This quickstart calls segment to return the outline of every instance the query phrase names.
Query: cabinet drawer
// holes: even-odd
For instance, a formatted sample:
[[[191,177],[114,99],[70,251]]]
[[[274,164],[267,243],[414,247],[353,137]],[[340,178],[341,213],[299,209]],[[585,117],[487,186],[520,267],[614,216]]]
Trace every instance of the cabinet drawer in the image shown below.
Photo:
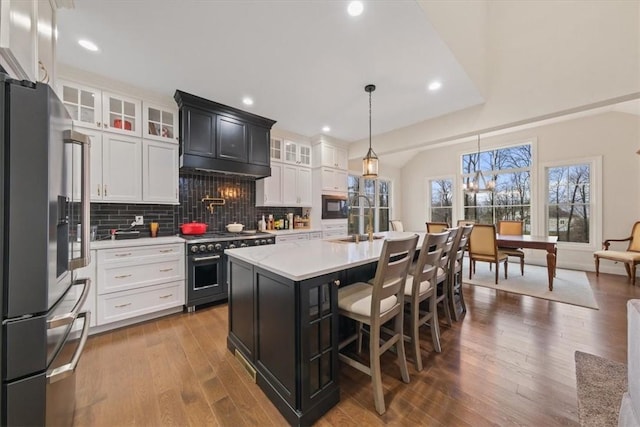
[[[184,279],[184,266],[185,260],[181,257],[174,259],[158,259],[157,261],[147,260],[143,263],[119,264],[104,265],[99,268],[98,289],[98,294],[100,295],[118,291],[126,290]]]
[[[118,262],[132,259],[133,258],[143,258],[175,255],[181,258],[184,256],[184,244],[173,244],[169,245],[146,246],[124,248],[100,250],[98,254],[99,263],[118,261]]]
[[[323,238],[321,230],[316,232],[310,232],[309,235],[309,240],[318,240]]]
[[[307,233],[297,233],[299,234],[295,234],[278,236],[276,240],[276,243],[282,243],[294,241],[309,240],[309,234]]]
[[[179,281],[171,283],[115,293],[101,296],[98,297],[97,306],[97,324],[101,325],[134,317],[170,308],[183,305],[185,297],[184,285],[184,281]]]

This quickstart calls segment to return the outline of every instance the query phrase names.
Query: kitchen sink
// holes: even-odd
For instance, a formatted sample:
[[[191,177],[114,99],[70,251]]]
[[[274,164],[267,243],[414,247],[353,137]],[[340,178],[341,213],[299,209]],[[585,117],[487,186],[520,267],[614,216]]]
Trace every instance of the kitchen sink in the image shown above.
[[[349,237],[338,239],[332,240],[333,242],[344,243],[352,243],[356,242],[356,236],[354,235],[347,236]],[[368,241],[368,235],[366,234],[361,234],[358,236],[360,242],[364,242]],[[373,235],[373,239],[376,240],[385,238],[383,237],[385,236],[378,235]]]

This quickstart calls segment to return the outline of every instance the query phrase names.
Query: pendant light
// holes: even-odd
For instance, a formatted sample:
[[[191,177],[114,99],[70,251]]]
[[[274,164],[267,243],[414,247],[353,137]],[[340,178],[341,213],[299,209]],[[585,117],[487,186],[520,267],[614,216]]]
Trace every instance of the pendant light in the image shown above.
[[[486,180],[480,168],[480,136],[478,133],[477,138],[477,162],[475,168],[476,169],[475,173],[474,178],[469,180],[467,184],[463,184],[463,190],[469,193],[488,192],[494,191],[496,182],[493,180]],[[480,187],[482,182],[485,188]]]
[[[365,85],[365,91],[369,93],[369,147],[368,151],[366,155],[363,159],[363,172],[362,176],[365,178],[376,178],[378,175],[378,158],[371,146],[372,133],[371,128],[371,94],[376,88],[376,86],[372,84]]]

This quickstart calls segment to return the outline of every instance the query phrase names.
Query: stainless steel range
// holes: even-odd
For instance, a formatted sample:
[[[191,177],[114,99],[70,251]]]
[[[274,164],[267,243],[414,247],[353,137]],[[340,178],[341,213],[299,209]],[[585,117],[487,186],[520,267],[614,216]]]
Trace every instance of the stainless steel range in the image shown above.
[[[238,233],[220,232],[213,232],[200,235],[180,235],[187,240],[186,257],[186,270],[187,274],[186,291],[186,300],[185,304],[189,312],[193,312],[198,305],[227,299],[226,260],[224,253],[224,249],[274,244],[276,239],[273,234],[261,232],[242,232]]]

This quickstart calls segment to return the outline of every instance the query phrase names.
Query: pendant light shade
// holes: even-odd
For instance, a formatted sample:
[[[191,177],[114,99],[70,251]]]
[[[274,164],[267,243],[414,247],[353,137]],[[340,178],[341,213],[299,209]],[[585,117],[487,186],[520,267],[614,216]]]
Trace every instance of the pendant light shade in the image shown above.
[[[373,150],[371,146],[372,133],[371,128],[371,94],[376,88],[374,84],[370,84],[365,86],[365,91],[369,93],[369,147],[368,151],[366,155],[363,159],[363,171],[362,176],[365,178],[376,178],[378,175],[378,158],[376,154]]]

